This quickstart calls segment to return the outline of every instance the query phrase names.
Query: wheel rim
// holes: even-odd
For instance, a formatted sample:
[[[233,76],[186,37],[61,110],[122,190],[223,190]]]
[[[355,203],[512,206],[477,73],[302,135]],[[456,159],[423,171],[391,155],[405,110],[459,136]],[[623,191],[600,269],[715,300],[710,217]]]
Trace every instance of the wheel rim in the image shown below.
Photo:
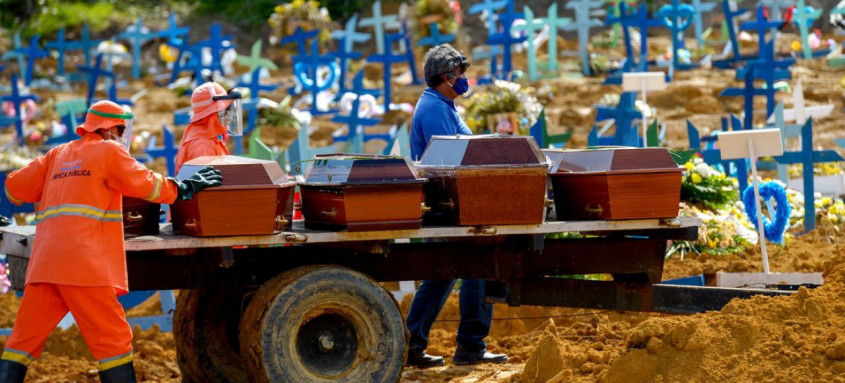
[[[355,324],[347,317],[334,313],[326,313],[312,318],[299,327],[296,338],[296,348],[297,354],[304,367],[314,374],[322,376],[339,376],[354,366],[359,346],[358,339],[359,335]]]

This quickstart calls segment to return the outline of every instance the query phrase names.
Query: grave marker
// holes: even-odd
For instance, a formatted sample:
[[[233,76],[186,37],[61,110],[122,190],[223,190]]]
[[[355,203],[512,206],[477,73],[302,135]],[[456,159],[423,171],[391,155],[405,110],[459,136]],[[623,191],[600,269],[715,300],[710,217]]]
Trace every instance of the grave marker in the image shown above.
[[[346,80],[346,75],[348,71],[349,60],[360,58],[362,54],[354,50],[354,44],[369,41],[371,35],[364,33],[360,33],[356,31],[356,27],[358,18],[357,14],[351,17],[347,22],[343,30],[332,31],[331,38],[338,40],[338,50],[332,53],[339,59],[340,65],[340,71],[338,81],[338,100],[341,95],[347,91]]]
[[[535,19],[533,13],[529,7],[526,4],[523,9],[525,24],[518,25],[513,27],[513,31],[520,31],[525,32],[527,48],[528,71],[530,81],[537,81],[538,77],[537,73],[536,52],[536,47],[534,41],[536,37],[536,31],[542,31],[546,26],[542,19]]]
[[[85,61],[84,66],[91,66],[92,61],[91,58],[91,51],[95,49],[102,40],[92,40],[90,37],[88,24],[87,23],[83,25],[82,30],[80,37],[80,40],[74,41],[68,41],[66,44],[66,50],[80,50],[84,53]]]
[[[429,24],[430,35],[426,37],[420,38],[417,45],[425,47],[429,46],[432,47],[440,45],[444,43],[449,43],[453,42],[455,38],[455,34],[441,34],[439,30],[439,26],[436,21]]]
[[[672,52],[673,50],[672,64],[674,69],[687,69],[693,66],[690,64],[683,64],[679,62],[679,58],[678,51],[684,47],[684,31],[693,23],[695,12],[690,5],[680,3],[680,0],[672,0],[671,4],[664,5],[659,10],[657,14],[657,18],[662,20],[664,24],[670,31],[672,35]]]
[[[144,151],[150,160],[154,158],[163,157],[166,159],[166,164],[169,177],[174,177],[176,169],[175,163],[175,159],[178,152],[178,147],[175,143],[174,136],[172,132],[166,125],[162,125],[163,137],[164,137],[162,147],[156,147],[156,136],[150,136],[150,138],[147,149]]]
[[[30,40],[29,47],[22,47],[14,49],[14,52],[26,58],[27,62],[24,80],[24,84],[28,87],[31,83],[34,72],[35,60],[41,58],[49,57],[49,53],[39,47],[39,36],[35,35]]]
[[[35,102],[40,102],[40,98],[33,93],[21,94],[19,87],[17,74],[13,74],[11,80],[10,88],[11,92],[9,95],[4,95],[0,96],[0,103],[7,101],[12,103],[15,111],[14,121],[17,140],[20,145],[25,145],[24,128],[24,122],[22,116],[22,110],[21,106],[24,101],[31,100]]]
[[[808,30],[815,20],[816,20],[821,16],[822,12],[821,10],[816,10],[812,7],[807,7],[804,0],[798,0],[798,3],[793,13],[793,21],[797,26],[799,30],[804,59],[808,60],[813,58],[813,53],[808,40]]]
[[[612,119],[614,120],[615,130],[613,145],[634,146],[638,146],[637,133],[635,129],[631,132],[634,119],[642,119],[642,114],[635,106],[636,92],[623,92],[620,96],[619,102],[615,107],[599,106],[596,107],[597,111],[596,122]]]
[[[248,72],[251,73],[258,69],[277,70],[278,68],[276,64],[272,60],[262,57],[261,53],[262,43],[261,39],[257,39],[251,47],[251,53],[249,56],[237,55],[236,62],[240,65],[248,67]]]
[[[56,40],[52,41],[45,42],[45,48],[52,49],[56,50],[58,52],[57,69],[56,75],[61,76],[65,76],[64,62],[64,58],[65,52],[68,48],[65,38],[65,28],[61,28],[57,33]]]
[[[701,36],[703,31],[703,24],[702,17],[703,13],[712,11],[717,5],[715,2],[703,2],[700,0],[692,0],[691,7],[694,11],[693,19],[694,27],[694,31],[698,48],[704,46],[703,41]]]
[[[202,64],[202,69],[209,69],[211,72],[212,77],[215,70],[219,72],[224,77],[226,74],[223,69],[221,62],[222,55],[226,50],[234,48],[236,46],[231,42],[232,36],[222,36],[222,27],[216,23],[212,23],[210,30],[210,35],[209,39],[197,43],[196,46],[200,48],[206,48],[210,49],[212,59],[209,65],[207,67],[202,61],[202,54],[197,58]]]
[[[132,45],[132,58],[133,56],[132,73],[133,79],[140,79],[140,73],[141,49],[144,43],[156,37],[157,33],[151,33],[148,28],[142,26],[142,17],[139,17],[134,25],[128,27],[125,32],[118,35],[119,38],[129,40]]]
[[[381,0],[376,0],[372,6],[372,17],[362,18],[359,24],[362,27],[372,26],[374,29],[374,35],[376,43],[376,51],[378,55],[385,55],[385,28],[389,28],[394,29],[399,27],[396,15],[391,15],[383,16],[382,13]]]
[[[508,78],[512,70],[512,58],[511,49],[513,44],[521,43],[525,41],[525,37],[513,37],[511,30],[514,23],[522,15],[515,12],[514,0],[508,0],[507,5],[506,12],[497,15],[502,24],[502,31],[490,34],[487,40],[487,45],[501,45],[502,53],[502,78]]]
[[[604,25],[600,20],[591,17],[591,13],[594,9],[603,6],[603,0],[570,0],[565,6],[565,8],[574,10],[575,14],[575,18],[574,23],[567,25],[563,29],[570,31],[577,31],[579,42],[579,53],[581,57],[582,71],[583,75],[590,75],[591,71],[587,47],[589,40],[589,29]]]

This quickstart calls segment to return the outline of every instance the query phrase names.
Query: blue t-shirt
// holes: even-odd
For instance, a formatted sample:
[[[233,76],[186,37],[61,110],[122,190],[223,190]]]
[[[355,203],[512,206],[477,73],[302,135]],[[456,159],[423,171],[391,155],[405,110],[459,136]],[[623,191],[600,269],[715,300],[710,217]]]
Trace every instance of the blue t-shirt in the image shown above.
[[[421,158],[429,141],[433,135],[469,135],[473,133],[461,118],[456,110],[454,102],[433,89],[427,88],[421,96],[417,104],[412,118],[410,135],[412,160],[417,161]]]

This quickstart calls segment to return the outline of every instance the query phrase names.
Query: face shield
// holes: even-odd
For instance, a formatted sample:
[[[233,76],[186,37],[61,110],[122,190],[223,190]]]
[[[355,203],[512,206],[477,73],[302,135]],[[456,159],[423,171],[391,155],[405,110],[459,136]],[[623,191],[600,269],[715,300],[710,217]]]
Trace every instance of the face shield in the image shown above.
[[[89,108],[88,112],[102,117],[109,118],[119,119],[123,120],[122,126],[125,126],[120,135],[113,139],[126,147],[127,151],[130,149],[131,139],[134,122],[134,114],[127,110],[129,108],[124,106],[125,113],[120,114],[106,113],[90,109]]]
[[[240,92],[234,89],[229,91],[226,95],[216,96],[212,96],[212,102],[221,103],[217,113],[221,124],[227,127],[227,134],[230,136],[242,136],[243,132],[242,119],[242,111],[241,102],[242,96]]]

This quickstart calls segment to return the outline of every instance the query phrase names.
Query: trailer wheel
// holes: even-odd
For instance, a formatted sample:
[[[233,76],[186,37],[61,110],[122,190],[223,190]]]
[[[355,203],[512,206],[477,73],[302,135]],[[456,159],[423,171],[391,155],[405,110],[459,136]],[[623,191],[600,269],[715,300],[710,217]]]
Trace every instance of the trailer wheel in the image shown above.
[[[251,382],[281,383],[354,382],[398,382],[405,364],[408,335],[395,298],[366,275],[345,268],[329,266],[308,266],[288,271],[267,282],[258,291],[244,314],[240,332],[241,353]]]
[[[245,300],[250,298],[255,289],[225,289],[223,290],[187,290],[182,292],[177,300],[174,318],[174,335],[178,357],[177,359],[184,381],[224,383],[247,382],[247,375],[239,354],[238,333],[241,314],[246,306]]]

